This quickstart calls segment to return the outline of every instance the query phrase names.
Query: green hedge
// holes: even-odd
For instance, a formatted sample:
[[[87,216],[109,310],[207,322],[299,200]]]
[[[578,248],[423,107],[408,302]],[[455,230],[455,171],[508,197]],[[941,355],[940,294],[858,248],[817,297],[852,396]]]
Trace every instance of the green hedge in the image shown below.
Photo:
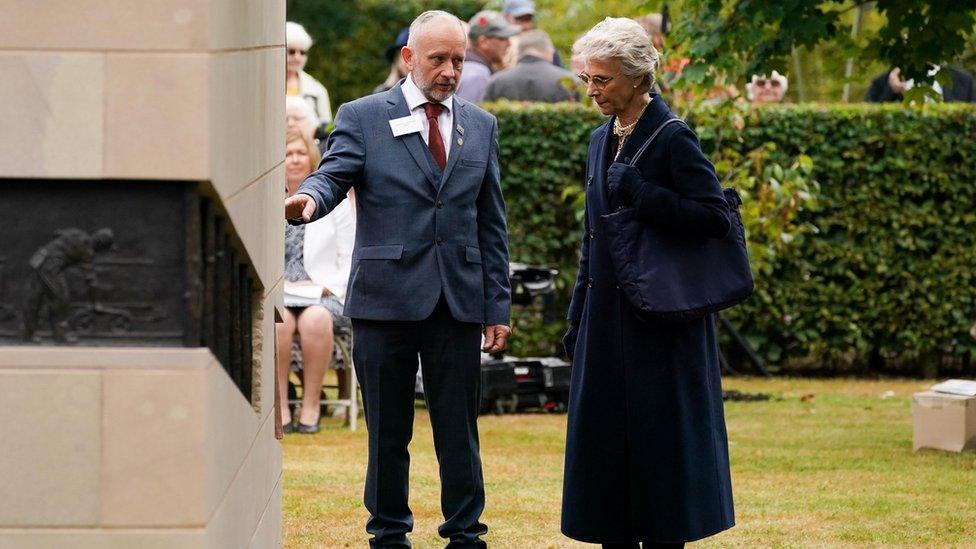
[[[810,208],[793,208],[782,235],[749,234],[755,255],[765,254],[758,246],[779,245],[770,262],[757,271],[757,295],[728,314],[769,362],[790,371],[860,373],[880,370],[933,374],[935,366],[947,371],[960,368],[976,347],[967,333],[976,316],[976,109],[968,106],[936,105],[911,110],[899,105],[854,105],[850,106],[790,106],[760,109],[700,110],[687,117],[701,137],[703,148],[718,165],[721,179],[739,162],[772,164],[773,170],[756,169],[767,189],[780,189],[784,166],[804,165],[816,182]],[[548,318],[540,307],[515,312],[515,352],[523,354],[556,353],[576,264],[581,227],[579,193],[589,134],[603,119],[588,107],[498,104],[487,107],[499,118],[502,177],[506,195],[513,261],[552,265],[560,270],[559,293]],[[760,220],[747,220],[747,227],[757,227]]]

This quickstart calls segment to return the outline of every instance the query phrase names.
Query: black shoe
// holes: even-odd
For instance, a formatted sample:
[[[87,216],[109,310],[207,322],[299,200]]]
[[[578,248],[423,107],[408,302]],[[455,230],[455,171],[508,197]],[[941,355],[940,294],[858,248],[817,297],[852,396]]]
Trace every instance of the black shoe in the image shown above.
[[[286,434],[292,433],[295,432],[294,423],[290,422],[282,425],[282,432]]]
[[[313,425],[305,425],[298,421],[297,428],[297,432],[301,434],[314,434],[319,432],[320,428],[319,422]]]

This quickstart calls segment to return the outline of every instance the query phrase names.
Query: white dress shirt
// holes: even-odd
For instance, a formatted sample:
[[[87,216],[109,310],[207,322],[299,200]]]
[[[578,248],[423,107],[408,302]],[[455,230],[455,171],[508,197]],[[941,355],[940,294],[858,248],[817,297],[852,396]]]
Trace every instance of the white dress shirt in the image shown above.
[[[423,127],[422,136],[424,143],[428,144],[429,124],[423,106],[428,100],[423,93],[412,80],[412,75],[407,75],[400,89],[403,93],[409,109],[413,115],[421,117]],[[453,95],[440,102],[444,107],[437,119],[439,128],[445,148],[445,158],[449,157],[451,146],[451,135],[453,123]]]

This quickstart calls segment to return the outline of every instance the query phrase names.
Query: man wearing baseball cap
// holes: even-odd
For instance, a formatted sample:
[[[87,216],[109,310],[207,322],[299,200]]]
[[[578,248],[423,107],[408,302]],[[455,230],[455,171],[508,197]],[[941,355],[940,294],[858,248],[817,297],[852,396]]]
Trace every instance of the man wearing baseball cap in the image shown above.
[[[474,15],[470,21],[469,42],[463,71],[457,88],[456,95],[471,102],[481,102],[484,96],[488,80],[495,68],[500,66],[507,54],[510,44],[510,38],[521,31],[520,27],[508,24],[501,14],[491,11],[483,11]]]
[[[505,0],[503,7],[503,13],[507,21],[511,24],[520,26],[523,32],[535,29],[535,8],[533,0]]]
[[[536,29],[536,20],[535,5],[532,0],[505,0],[503,4],[502,12],[506,20],[511,24],[520,27],[521,32],[526,32]],[[552,64],[557,67],[563,68],[563,61],[558,51],[554,51],[552,60]]]

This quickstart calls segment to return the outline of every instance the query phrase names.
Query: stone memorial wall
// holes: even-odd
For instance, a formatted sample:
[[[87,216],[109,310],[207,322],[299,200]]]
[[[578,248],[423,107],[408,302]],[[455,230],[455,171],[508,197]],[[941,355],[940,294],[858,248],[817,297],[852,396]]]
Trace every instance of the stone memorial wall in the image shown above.
[[[0,0],[0,331],[0,433],[7,448],[0,457],[0,547],[273,547],[281,545],[281,449],[274,437],[274,317],[281,300],[284,174],[284,0]]]

